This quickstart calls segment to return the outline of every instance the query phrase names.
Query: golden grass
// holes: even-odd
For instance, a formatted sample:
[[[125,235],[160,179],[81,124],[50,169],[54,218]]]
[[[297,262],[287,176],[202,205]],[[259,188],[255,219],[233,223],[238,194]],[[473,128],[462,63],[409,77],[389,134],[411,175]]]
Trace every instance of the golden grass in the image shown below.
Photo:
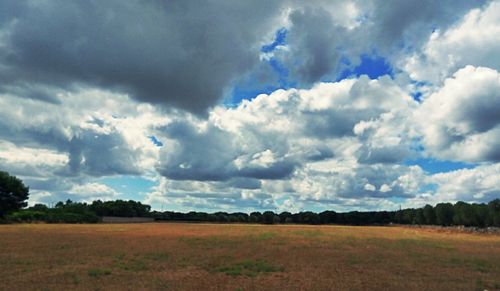
[[[139,290],[143,289],[164,290],[428,290],[500,290],[500,236],[458,233],[445,233],[432,230],[395,227],[375,227],[213,224],[152,223],[148,224],[51,225],[39,224],[0,225],[0,290]]]

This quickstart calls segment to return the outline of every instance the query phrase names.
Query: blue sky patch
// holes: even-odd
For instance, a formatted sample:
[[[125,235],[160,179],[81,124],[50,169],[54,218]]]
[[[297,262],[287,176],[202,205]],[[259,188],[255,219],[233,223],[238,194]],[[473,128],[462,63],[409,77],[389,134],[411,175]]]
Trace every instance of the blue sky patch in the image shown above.
[[[261,52],[268,53],[268,52],[272,52],[276,47],[280,45],[284,45],[286,43],[286,39],[287,33],[288,32],[285,28],[281,28],[276,32],[275,39],[272,43],[265,45],[261,47]]]
[[[295,86],[296,84],[288,80],[289,72],[287,68],[274,57],[265,62],[271,67],[273,72],[276,74],[277,80],[273,82],[270,82],[265,84],[257,81],[255,76],[250,76],[245,80],[241,82],[237,85],[233,87],[231,94],[231,100],[228,104],[226,101],[225,105],[230,107],[232,106],[236,106],[243,100],[251,100],[261,94],[269,94],[279,89],[287,89]]]
[[[365,55],[365,54],[360,57],[361,61],[359,65],[354,68],[350,69],[346,69],[339,74],[338,80],[345,79],[351,77],[358,77],[362,75],[367,75],[371,79],[376,79],[381,76],[388,75],[393,77],[393,73],[392,68],[389,64],[385,58],[375,55]],[[343,58],[340,62],[348,66],[350,63],[347,59]]]
[[[225,104],[227,105],[231,105],[236,106],[243,100],[251,100],[261,94],[270,94],[280,88],[278,87],[272,86],[268,86],[260,88],[252,88],[236,86],[233,88],[232,95],[232,104]]]
[[[413,99],[418,102],[421,102],[422,101],[421,97],[422,99],[422,93],[418,91],[417,92],[413,92],[410,94]]]
[[[156,137],[152,135],[153,136],[148,136],[148,137],[153,143],[154,144],[158,147],[162,147],[163,145],[163,143],[156,138]]]
[[[428,82],[422,81],[417,81],[413,80],[410,82],[414,85],[415,85],[416,90],[410,93],[411,97],[416,101],[420,103],[421,101],[422,103],[422,97],[423,95],[421,91],[420,91],[422,87],[430,86],[432,85]]]
[[[243,100],[251,100],[261,94],[269,94],[279,89],[286,89],[291,87],[294,85],[288,81],[289,71],[277,58],[271,57],[270,59],[265,61],[277,76],[277,82],[269,82],[265,85],[258,81],[255,76],[251,75],[245,80],[233,87],[231,94],[231,102],[225,105],[232,106],[236,106]],[[276,33],[274,41],[271,43],[261,47],[261,52],[265,53],[269,53],[275,50],[277,46],[284,45],[286,44],[286,37],[288,32],[285,28],[281,28]]]
[[[425,171],[432,174],[449,172],[462,169],[471,169],[477,166],[474,164],[466,163],[462,162],[444,161],[428,158],[418,158],[420,159],[411,160],[404,163],[407,165],[417,165],[421,167]]]
[[[100,182],[114,189],[118,192],[122,193],[118,199],[130,199],[140,201],[144,200],[141,193],[145,193],[151,190],[156,184],[154,181],[140,177],[136,176],[117,176],[113,177],[108,177],[100,179]]]

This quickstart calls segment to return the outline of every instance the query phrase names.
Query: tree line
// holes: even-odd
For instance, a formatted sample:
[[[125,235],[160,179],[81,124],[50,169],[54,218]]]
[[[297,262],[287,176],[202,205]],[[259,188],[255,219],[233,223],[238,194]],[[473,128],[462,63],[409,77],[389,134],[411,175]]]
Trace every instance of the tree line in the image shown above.
[[[454,204],[448,203],[440,203],[435,206],[427,205],[421,208],[411,208],[395,211],[373,211],[365,212],[355,211],[339,213],[329,210],[318,213],[307,211],[296,213],[286,212],[276,213],[272,211],[246,213],[242,212],[229,213],[225,212],[208,213],[191,211],[186,213],[171,211],[151,211],[151,206],[132,200],[124,200],[106,201],[96,200],[91,203],[67,201],[58,203],[52,208],[40,203],[25,209],[30,189],[24,185],[21,180],[4,172],[0,171],[0,221],[24,222],[41,221],[52,223],[95,223],[100,221],[102,216],[135,217],[151,217],[158,221],[216,222],[221,223],[254,223],[273,224],[284,223],[307,224],[334,224],[357,225],[385,225],[393,223],[399,224],[438,225],[446,226],[459,225],[481,227],[500,227],[500,199],[496,199],[488,203],[475,203],[471,204],[460,201]]]
[[[57,202],[54,207],[50,208],[44,204],[37,204],[31,207],[14,212],[7,216],[8,220],[14,222],[27,222],[42,221],[50,223],[95,223],[100,222],[103,216],[132,217],[145,217],[150,215],[151,206],[132,200],[124,201],[126,200],[104,201],[98,200],[94,201],[90,204],[83,202],[75,202],[68,200],[65,202]]]
[[[306,224],[333,224],[356,225],[385,225],[393,223],[398,224],[433,225],[451,226],[456,225],[483,227],[500,227],[500,199],[496,199],[488,203],[472,204],[460,201],[454,204],[448,203],[440,203],[435,206],[427,205],[421,208],[411,208],[395,211],[372,211],[366,212],[354,211],[341,213],[329,210],[318,213],[307,211],[296,213],[285,212],[277,213],[272,211],[245,213],[239,212],[233,213],[221,212],[209,213],[192,211],[186,213],[170,211],[161,212],[153,211],[150,215],[159,221],[190,221],[194,222],[243,223],[253,223],[274,224],[283,223]]]
[[[329,224],[352,225],[383,225],[392,224],[437,225],[448,226],[459,225],[481,227],[500,227],[500,199],[496,199],[488,203],[472,204],[460,201],[454,204],[448,203],[440,203],[435,206],[427,205],[421,208],[411,208],[394,211],[373,211],[363,212],[359,211],[339,212],[329,210],[318,213],[309,211],[295,213],[287,212],[276,213],[272,211],[256,212],[247,213],[241,212],[228,213],[222,212],[209,213],[192,211],[187,213],[172,211],[151,211],[151,206],[132,200],[124,200],[106,201],[96,200],[89,204],[82,202],[74,202],[70,200],[59,202],[51,208],[43,204],[39,204],[14,212],[7,216],[10,221],[19,222],[43,221],[51,223],[95,223],[100,221],[102,216],[133,217],[151,217],[158,221],[229,223],[294,224]]]

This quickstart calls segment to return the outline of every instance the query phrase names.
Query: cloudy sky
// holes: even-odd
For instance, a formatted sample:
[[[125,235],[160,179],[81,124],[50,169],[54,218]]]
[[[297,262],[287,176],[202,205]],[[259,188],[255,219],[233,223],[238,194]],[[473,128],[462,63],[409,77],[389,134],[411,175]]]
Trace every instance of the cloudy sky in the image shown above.
[[[135,199],[164,210],[235,211],[364,210],[415,207],[446,201],[486,202],[500,196],[500,1],[425,0],[284,1],[82,1],[50,0],[30,1],[8,0],[0,2],[0,169],[22,178],[30,188],[30,204],[55,202],[68,199],[76,201]]]

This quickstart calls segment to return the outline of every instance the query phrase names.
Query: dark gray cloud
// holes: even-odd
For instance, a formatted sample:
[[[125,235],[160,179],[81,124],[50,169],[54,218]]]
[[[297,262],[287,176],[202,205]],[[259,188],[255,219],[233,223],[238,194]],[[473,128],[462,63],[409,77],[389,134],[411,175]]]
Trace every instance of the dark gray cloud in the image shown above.
[[[286,160],[280,161],[275,162],[268,166],[248,166],[243,168],[238,171],[238,175],[244,177],[248,177],[258,179],[267,179],[272,180],[279,179],[283,179],[290,176],[293,172],[297,164],[298,163],[291,161]]]
[[[39,125],[32,124],[26,125],[18,123],[23,121],[19,120],[0,119],[0,137],[4,140],[8,140],[19,145],[43,148],[54,148],[62,151],[66,151],[69,149],[68,138],[64,133],[62,128],[55,126],[51,126],[43,124],[37,124]],[[30,118],[27,116],[23,116],[20,118]]]
[[[500,124],[500,93],[497,88],[500,88],[500,74],[497,74],[497,79],[488,83],[484,82],[481,89],[475,90],[474,96],[466,98],[460,99],[461,104],[455,108],[453,116],[449,116],[452,122],[459,123],[469,131],[468,133],[483,133],[492,129]]]
[[[362,12],[359,18],[367,17],[360,27],[349,29],[339,21],[336,8],[342,2],[303,4],[292,1],[173,1],[71,1],[54,0],[42,2],[18,1],[3,1],[0,5],[0,33],[0,90],[24,97],[57,102],[52,90],[56,88],[71,90],[83,84],[128,93],[137,100],[181,108],[199,114],[203,113],[223,96],[224,91],[250,71],[272,82],[268,65],[259,66],[260,44],[274,30],[284,8],[290,8],[287,44],[290,49],[278,57],[289,70],[291,80],[305,86],[325,78],[334,79],[339,69],[339,61],[343,56],[355,65],[361,53],[371,53],[374,47],[399,47],[406,41],[406,46],[412,46],[426,39],[434,26],[441,28],[454,22],[469,8],[480,5],[484,1],[426,1],[422,2],[394,1],[375,2],[361,1],[355,3]],[[339,14],[347,13],[339,10]]]
[[[321,80],[335,80],[342,70],[355,67],[360,63],[360,55],[364,54],[370,56],[374,54],[384,57],[392,64],[409,51],[422,45],[429,37],[433,30],[437,29],[444,30],[455,23],[471,8],[479,7],[489,1],[468,1],[464,0],[456,1],[406,1],[392,0],[390,1],[354,1],[350,3],[358,10],[357,15],[350,15],[341,1],[319,1],[303,3],[294,2],[291,6],[292,10],[288,18],[290,24],[287,35],[287,42],[288,50],[275,52],[275,56],[282,62],[289,72],[288,78],[300,86],[307,86]]]
[[[0,50],[0,88],[4,91],[19,91],[36,90],[36,84],[69,89],[80,83],[126,92],[139,100],[179,107],[197,113],[202,113],[210,106],[215,104],[230,81],[248,70],[258,61],[259,43],[267,32],[269,24],[279,9],[279,2],[271,1],[231,2],[223,1],[207,3],[203,1],[104,1],[56,1],[32,2],[8,1],[2,3],[0,18],[1,29],[7,32],[3,46]],[[35,96],[40,93],[34,92],[26,95]]]
[[[288,40],[290,48],[289,56],[286,61],[287,66],[291,69],[292,78],[304,84],[310,84],[319,81],[323,76],[334,73],[340,56],[339,49],[341,39],[344,38],[345,29],[339,26],[335,25],[330,14],[322,8],[312,8],[308,7],[303,10],[296,10],[291,13],[289,17],[291,24]]]
[[[243,152],[244,145],[239,143],[234,135],[211,124],[204,130],[199,130],[184,120],[170,124],[164,129],[164,133],[175,142],[168,143],[162,153],[159,165],[157,169],[161,175],[176,180],[219,181],[224,181],[234,178],[273,179],[282,179],[291,175],[296,165],[293,160],[278,160],[265,165],[252,163],[254,155],[259,153],[260,148],[250,149],[256,153]],[[238,165],[237,159],[244,157],[243,161]],[[264,142],[259,146],[266,148]],[[271,143],[274,141],[266,141]]]
[[[412,156],[413,153],[409,147],[405,144],[394,145],[394,146],[381,145],[378,147],[369,146],[365,144],[358,150],[358,162],[366,164],[387,163],[400,163]]]
[[[237,177],[232,179],[227,182],[227,186],[243,189],[260,189],[262,184],[260,180],[251,178],[245,178]]]
[[[187,180],[214,181],[227,180],[236,169],[233,162],[238,155],[238,151],[233,145],[232,136],[216,127],[211,126],[204,132],[199,132],[190,124],[186,122],[176,122],[171,124],[165,129],[165,133],[171,138],[177,141],[176,144],[167,143],[163,151],[163,155],[161,159],[161,164],[158,169],[161,174],[175,180]]]
[[[361,120],[368,120],[376,117],[383,111],[379,108],[368,109],[346,108],[340,109],[332,109],[316,111],[307,111],[303,112],[304,116],[304,134],[313,137],[321,139],[333,138],[337,138],[345,136],[354,136],[353,127]]]
[[[372,26],[368,28],[372,34],[372,40],[377,43],[378,48],[389,48],[402,45],[409,47],[419,46],[424,41],[426,41],[431,32],[435,29],[443,29],[452,24],[462,17],[464,13],[473,8],[480,6],[488,1],[447,0],[443,1],[434,1],[430,0],[416,1],[410,1],[390,0],[388,1],[377,1],[372,4],[374,8],[373,15],[371,16]]]
[[[332,149],[331,149],[326,146],[319,146],[315,148],[311,148],[308,152],[307,150],[305,157],[308,161],[321,161],[329,159],[334,157],[335,155]]]
[[[62,179],[53,176],[48,178],[31,178],[29,177],[24,179],[25,185],[29,185],[30,189],[34,189],[42,191],[67,191],[71,189],[72,185],[79,181],[72,180]],[[48,174],[50,173],[46,173],[46,175]]]
[[[140,174],[137,165],[137,156],[136,152],[132,151],[120,133],[116,132],[109,134],[97,134],[92,131],[85,131],[72,138],[69,142],[69,174],[76,174],[85,173],[94,176],[103,176],[119,174]]]

